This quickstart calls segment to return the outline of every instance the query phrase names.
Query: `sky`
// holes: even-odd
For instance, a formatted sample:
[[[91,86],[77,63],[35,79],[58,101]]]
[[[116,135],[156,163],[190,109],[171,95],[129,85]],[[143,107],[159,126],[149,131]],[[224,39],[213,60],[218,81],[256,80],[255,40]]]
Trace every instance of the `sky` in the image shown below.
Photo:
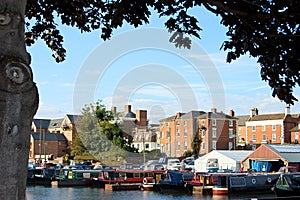
[[[67,114],[81,114],[81,109],[86,105],[100,100],[109,110],[111,106],[116,106],[118,111],[123,112],[125,104],[131,104],[133,112],[140,110],[147,110],[150,123],[156,123],[162,119],[180,112],[188,112],[192,110],[210,111],[212,107],[227,114],[232,108],[236,115],[245,115],[250,113],[250,109],[256,107],[261,114],[284,112],[286,104],[271,96],[272,92],[267,83],[261,80],[259,63],[255,59],[246,55],[231,63],[226,63],[226,52],[219,49],[226,38],[226,28],[219,24],[221,19],[204,10],[195,10],[193,14],[199,17],[199,23],[202,28],[201,39],[192,37],[192,49],[175,48],[173,44],[169,42],[170,34],[165,30],[163,25],[164,21],[153,14],[150,19],[150,23],[137,29],[125,24],[122,28],[113,32],[112,38],[108,41],[104,41],[98,36],[102,34],[98,30],[83,34],[75,28],[61,26],[60,30],[64,37],[64,46],[67,51],[67,56],[65,61],[61,63],[56,63],[51,51],[41,40],[27,49],[33,59],[31,65],[34,75],[34,80],[38,86],[40,98],[39,108],[35,118],[62,118]],[[291,113],[299,113],[299,102],[291,107]],[[294,93],[299,100],[299,87]]]

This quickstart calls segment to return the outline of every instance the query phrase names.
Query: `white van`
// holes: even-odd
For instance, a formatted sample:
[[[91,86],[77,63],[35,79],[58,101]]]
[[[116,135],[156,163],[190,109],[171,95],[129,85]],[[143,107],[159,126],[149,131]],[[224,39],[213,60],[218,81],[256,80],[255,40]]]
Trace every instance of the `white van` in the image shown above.
[[[167,165],[167,169],[170,170],[179,170],[181,168],[181,164],[179,159],[168,159]]]

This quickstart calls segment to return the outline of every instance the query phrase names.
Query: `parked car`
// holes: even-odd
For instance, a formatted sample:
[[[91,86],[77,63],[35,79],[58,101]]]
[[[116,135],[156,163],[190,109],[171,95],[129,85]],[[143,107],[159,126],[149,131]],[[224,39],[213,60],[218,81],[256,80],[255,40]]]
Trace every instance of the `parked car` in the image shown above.
[[[179,159],[169,159],[167,165],[167,169],[170,170],[178,170],[182,168],[180,167],[182,167],[180,162]]]
[[[92,169],[114,169],[112,167],[105,164],[99,164],[93,167],[95,168]]]
[[[187,170],[194,170],[195,168],[194,164],[194,160],[192,161],[187,164],[186,163],[184,169]]]
[[[194,157],[188,157],[186,158],[181,161],[182,169],[185,169],[187,164],[193,161],[194,161]]]

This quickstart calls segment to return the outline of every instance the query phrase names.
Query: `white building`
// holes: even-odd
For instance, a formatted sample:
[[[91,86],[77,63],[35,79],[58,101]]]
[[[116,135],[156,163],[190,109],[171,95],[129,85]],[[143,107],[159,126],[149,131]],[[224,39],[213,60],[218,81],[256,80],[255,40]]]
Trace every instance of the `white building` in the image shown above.
[[[241,167],[241,166],[240,162],[244,159],[251,153],[254,151],[234,150],[236,151],[224,150],[214,150],[202,156],[195,160],[195,171],[198,172],[205,172],[209,171],[209,169],[215,170],[213,171],[220,170],[230,170],[234,172],[238,172]]]

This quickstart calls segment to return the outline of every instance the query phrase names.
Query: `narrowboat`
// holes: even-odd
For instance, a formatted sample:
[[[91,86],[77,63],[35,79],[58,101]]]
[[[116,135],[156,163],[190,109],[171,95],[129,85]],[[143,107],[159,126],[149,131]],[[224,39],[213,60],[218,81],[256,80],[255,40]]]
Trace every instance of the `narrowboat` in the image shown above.
[[[155,170],[151,172],[148,172],[148,177],[145,177],[143,180],[142,184],[140,185],[140,189],[143,191],[153,191],[155,189],[155,185],[162,179],[163,173],[164,175],[166,171],[164,170]]]
[[[43,168],[37,167],[39,168],[32,168],[28,169],[27,178],[27,183],[26,181],[27,186],[34,185],[40,185],[47,186],[51,186],[51,183],[54,179],[55,181],[55,168]]]
[[[230,193],[243,192],[247,191],[248,192],[252,192],[250,191],[257,193],[257,192],[270,193],[272,192],[272,188],[278,179],[280,175],[281,174],[274,173],[272,174],[251,174],[243,176],[229,176],[228,185],[229,194]]]
[[[152,182],[153,180],[154,175],[154,171],[150,170],[131,170],[133,169],[128,170],[124,169],[125,170],[103,170],[99,173],[98,177],[98,181],[100,185],[105,186],[106,184],[127,183],[143,183],[143,181],[147,180],[147,182]]]
[[[294,172],[292,173],[285,173],[281,174],[276,183],[272,189],[278,197],[297,196],[300,200],[300,172]]]
[[[84,169],[62,169],[60,175],[60,177],[57,184],[59,188],[60,187],[64,187],[79,186],[93,186],[93,178],[97,177],[99,173],[102,170]]]
[[[189,182],[193,180],[194,174],[191,172],[185,172],[174,170],[168,170],[164,175],[162,178],[155,186],[156,191],[161,192],[178,192],[183,193],[181,192],[192,194],[193,189],[193,185],[189,184]]]

